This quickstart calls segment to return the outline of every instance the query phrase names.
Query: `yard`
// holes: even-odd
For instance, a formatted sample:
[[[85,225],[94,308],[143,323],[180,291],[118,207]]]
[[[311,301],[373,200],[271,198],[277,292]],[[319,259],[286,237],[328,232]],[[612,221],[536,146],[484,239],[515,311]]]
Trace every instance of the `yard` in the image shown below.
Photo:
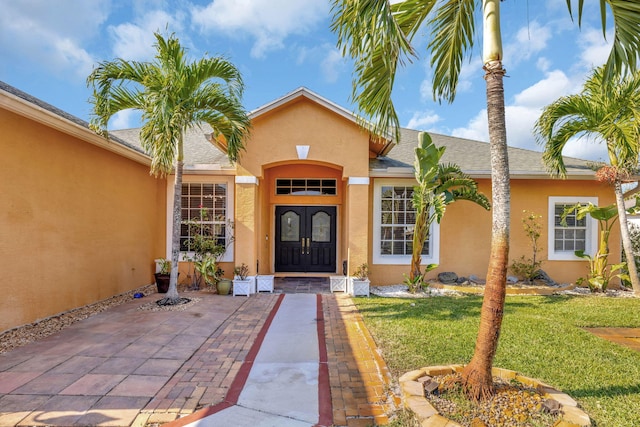
[[[526,376],[537,378],[561,390],[576,399],[597,426],[618,427],[640,425],[640,353],[598,337],[583,329],[590,327],[627,327],[640,328],[640,299],[561,295],[545,297],[537,296],[507,296],[504,321],[494,366],[515,370]],[[356,303],[395,378],[408,371],[425,366],[468,362],[473,354],[482,298],[477,296],[441,297],[418,299],[372,298],[355,298]]]

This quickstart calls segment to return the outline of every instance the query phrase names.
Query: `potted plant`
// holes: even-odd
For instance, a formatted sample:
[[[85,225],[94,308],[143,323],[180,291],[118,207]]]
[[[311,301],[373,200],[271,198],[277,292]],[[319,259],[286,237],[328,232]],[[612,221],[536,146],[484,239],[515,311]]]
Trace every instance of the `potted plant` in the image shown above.
[[[220,278],[217,283],[217,293],[220,295],[228,295],[230,291],[232,286],[232,282],[230,279],[224,278]]]
[[[168,291],[170,280],[171,265],[171,261],[167,259],[163,258],[155,259],[156,265],[156,273],[154,274],[158,293],[165,293]]]
[[[369,272],[368,264],[364,263],[359,265],[352,275],[351,282],[351,291],[354,296],[364,295],[369,296],[370,279],[368,278]]]
[[[234,270],[233,291],[233,295],[246,295],[248,296],[252,293],[254,293],[253,286],[253,278],[248,278],[249,272],[249,267],[244,263],[242,263],[241,266],[236,266]]]

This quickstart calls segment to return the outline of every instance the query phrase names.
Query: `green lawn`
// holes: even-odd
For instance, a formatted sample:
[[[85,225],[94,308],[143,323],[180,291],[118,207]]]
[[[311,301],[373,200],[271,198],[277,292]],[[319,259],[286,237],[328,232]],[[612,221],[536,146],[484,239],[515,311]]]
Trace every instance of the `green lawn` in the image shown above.
[[[517,297],[508,296],[499,346],[496,356],[494,366],[515,370],[526,376],[537,378],[561,390],[576,399],[598,427],[640,426],[640,353],[597,337],[581,328],[588,327],[640,327],[640,299],[632,299],[583,296]],[[463,364],[470,360],[474,348],[482,299],[476,296],[450,297],[438,297],[423,299],[404,299],[372,297],[354,299],[395,378],[403,373],[423,366],[458,363]]]

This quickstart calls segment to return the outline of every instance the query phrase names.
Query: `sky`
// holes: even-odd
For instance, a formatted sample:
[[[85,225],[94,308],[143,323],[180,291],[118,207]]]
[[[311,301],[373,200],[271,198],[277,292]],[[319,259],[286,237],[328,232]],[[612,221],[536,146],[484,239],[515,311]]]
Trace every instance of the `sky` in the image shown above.
[[[352,89],[352,63],[342,56],[336,45],[337,37],[331,30],[331,0],[0,0],[0,80],[89,122],[91,110],[86,78],[97,63],[117,58],[150,62],[154,55],[154,32],[176,35],[194,60],[205,55],[225,57],[238,67],[245,81],[244,108],[252,111],[303,86],[350,111],[356,111],[350,98]],[[502,36],[507,76],[504,80],[508,145],[541,151],[532,134],[532,127],[543,108],[561,96],[579,92],[592,69],[604,63],[608,55],[613,34],[609,28],[606,41],[600,26],[599,2],[586,2],[581,29],[570,17],[564,0],[506,0],[501,2]],[[431,70],[426,49],[430,35],[422,29],[413,41],[418,56],[398,71],[392,96],[402,126],[488,142],[485,85],[481,63],[481,24],[477,29],[474,49],[464,64],[454,103],[434,101],[431,89]],[[569,144],[564,151],[565,155],[591,160],[606,160],[606,151],[601,143],[581,139]],[[125,112],[114,117],[110,123],[111,130],[140,127],[139,115]]]

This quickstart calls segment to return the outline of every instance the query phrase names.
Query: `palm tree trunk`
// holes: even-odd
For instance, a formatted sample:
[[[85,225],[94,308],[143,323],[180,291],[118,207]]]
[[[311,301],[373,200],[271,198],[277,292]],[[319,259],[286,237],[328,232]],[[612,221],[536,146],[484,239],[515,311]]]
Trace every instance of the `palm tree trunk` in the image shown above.
[[[505,72],[502,66],[499,20],[499,0],[485,0],[483,4],[485,21],[485,61],[488,123],[491,155],[492,181],[492,228],[491,249],[481,315],[480,325],[473,357],[462,373],[464,387],[469,397],[478,401],[491,396],[494,392],[492,373],[493,360],[497,349],[504,309],[506,290],[506,279],[508,264],[510,207],[510,187],[505,118],[503,80]]]
[[[633,250],[633,246],[629,231],[628,224],[621,183],[617,178],[614,184],[614,192],[615,194],[621,232],[621,238],[630,278],[633,290],[636,296],[640,297],[640,280],[635,262],[635,256]]]
[[[183,161],[178,159],[176,166],[175,173],[174,190],[172,228],[171,259],[172,266],[170,276],[170,283],[168,291],[165,297],[162,301],[163,304],[175,304],[179,302],[180,298],[177,289],[177,284],[180,246],[181,214],[182,181],[183,167]]]
[[[421,268],[421,256],[422,248],[427,237],[426,235],[427,219],[428,209],[426,213],[425,210],[429,208],[424,208],[417,213],[414,226],[414,231],[412,243],[412,256],[410,270],[410,281],[415,284],[416,282],[416,278],[422,275]],[[415,291],[415,289],[410,289],[410,291]]]

